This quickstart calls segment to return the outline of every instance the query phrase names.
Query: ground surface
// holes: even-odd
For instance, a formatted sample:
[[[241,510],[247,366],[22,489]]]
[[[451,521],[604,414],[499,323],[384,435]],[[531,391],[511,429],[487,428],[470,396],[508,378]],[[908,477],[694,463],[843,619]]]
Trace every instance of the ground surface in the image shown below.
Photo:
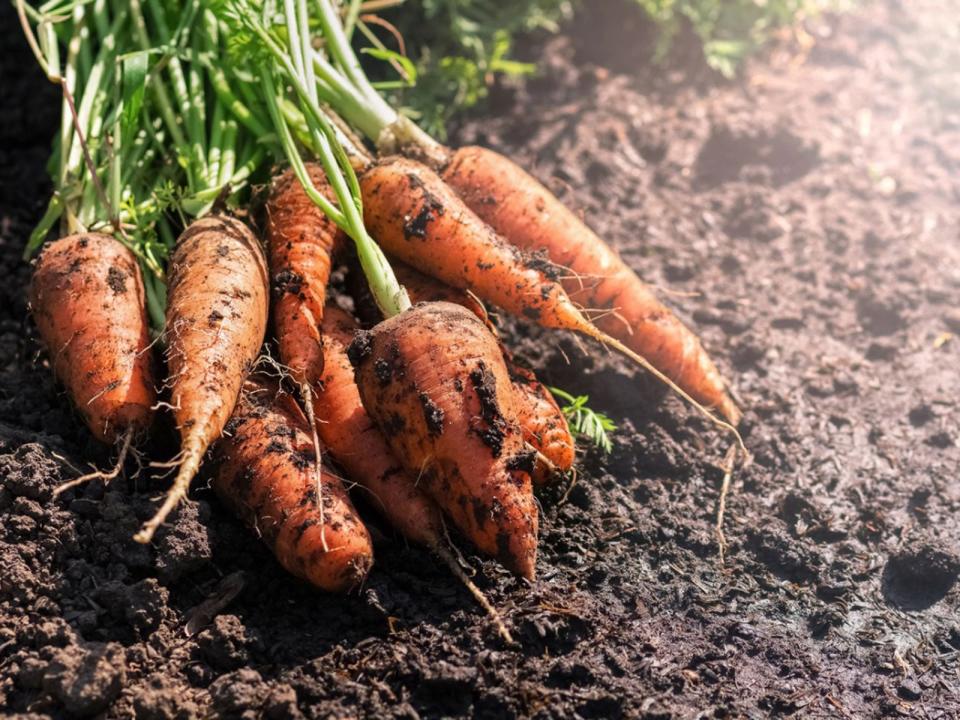
[[[21,246],[42,205],[46,143],[56,119],[56,97],[42,83],[3,9],[0,139],[0,708],[41,715],[92,714],[170,718],[202,714],[333,717],[807,717],[960,717],[960,408],[960,7],[956,2],[875,3],[852,15],[810,24],[811,38],[792,36],[734,85],[719,83],[683,52],[667,71],[648,68],[646,29],[616,2],[604,3],[580,30],[532,46],[545,74],[519,91],[499,91],[487,116],[466,122],[456,139],[488,143],[527,164],[606,236],[647,279],[670,291],[673,304],[701,333],[747,410],[744,433],[755,463],[734,477],[726,512],[727,560],[721,565],[714,527],[725,441],[673,400],[662,401],[597,353],[584,357],[570,339],[545,336],[519,345],[552,382],[583,392],[622,424],[612,457],[586,456],[575,488],[544,495],[539,581],[527,588],[486,562],[479,578],[514,630],[523,649],[504,649],[465,592],[424,553],[383,541],[371,579],[356,597],[323,597],[284,575],[257,541],[225,514],[203,487],[152,548],[135,545],[129,537],[157,494],[142,480],[51,501],[51,489],[71,472],[65,462],[107,461],[75,419],[27,340]],[[212,623],[194,609],[209,598],[227,598],[239,588]]]

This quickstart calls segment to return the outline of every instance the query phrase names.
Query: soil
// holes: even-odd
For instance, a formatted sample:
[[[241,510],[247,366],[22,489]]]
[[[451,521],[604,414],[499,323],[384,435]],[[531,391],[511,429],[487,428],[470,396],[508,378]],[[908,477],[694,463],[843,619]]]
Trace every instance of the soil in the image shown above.
[[[491,563],[467,556],[520,643],[506,648],[463,588],[426,553],[379,534],[376,566],[360,593],[327,597],[284,574],[259,542],[219,507],[203,481],[151,548],[130,540],[164,483],[141,476],[51,499],[52,488],[83,466],[110,460],[78,421],[51,377],[28,327],[21,248],[49,190],[43,169],[57,115],[57,95],[33,67],[8,5],[1,11],[0,70],[6,100],[0,114],[0,701],[0,708],[33,716],[423,717],[651,718],[960,716],[960,362],[960,3],[937,0],[869,2],[849,15],[820,17],[784,37],[732,84],[708,72],[691,43],[681,43],[663,67],[650,65],[650,30],[624,2],[591,3],[576,28],[532,42],[526,52],[544,71],[524,84],[498,88],[489,108],[454,131],[455,141],[487,143],[527,165],[617,247],[700,333],[746,409],[743,432],[754,461],[732,475],[723,526],[728,546],[721,560],[715,526],[728,439],[615,359],[568,338],[505,322],[509,338],[549,382],[583,394],[620,424],[611,456],[586,451],[575,484],[543,493],[540,577],[529,587]]]

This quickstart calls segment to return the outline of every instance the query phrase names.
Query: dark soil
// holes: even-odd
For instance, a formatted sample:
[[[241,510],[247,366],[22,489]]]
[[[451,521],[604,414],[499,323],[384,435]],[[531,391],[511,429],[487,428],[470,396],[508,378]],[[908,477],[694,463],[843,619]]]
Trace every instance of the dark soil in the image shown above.
[[[513,341],[550,382],[584,394],[621,424],[611,457],[586,453],[575,486],[544,494],[539,580],[530,588],[487,561],[477,575],[522,645],[505,649],[466,592],[424,552],[384,538],[377,546],[377,564],[360,594],[325,597],[284,574],[257,540],[220,509],[203,482],[152,548],[129,539],[162,487],[144,476],[52,500],[50,491],[76,467],[108,461],[69,409],[28,337],[21,249],[47,190],[43,168],[57,114],[57,96],[35,70],[5,5],[0,40],[0,273],[0,708],[36,716],[247,717],[648,717],[960,717],[960,233],[960,4],[941,0],[870,3],[852,15],[815,20],[751,65],[741,83],[720,83],[684,45],[665,69],[648,64],[649,30],[612,0],[591,4],[578,29],[531,46],[545,73],[520,88],[498,90],[488,114],[465,122],[455,139],[488,143],[530,167],[596,227],[698,329],[746,408],[744,434],[755,461],[733,477],[724,526],[729,547],[721,563],[715,525],[726,440],[693,414],[594,349],[585,356],[571,338],[511,326]]]

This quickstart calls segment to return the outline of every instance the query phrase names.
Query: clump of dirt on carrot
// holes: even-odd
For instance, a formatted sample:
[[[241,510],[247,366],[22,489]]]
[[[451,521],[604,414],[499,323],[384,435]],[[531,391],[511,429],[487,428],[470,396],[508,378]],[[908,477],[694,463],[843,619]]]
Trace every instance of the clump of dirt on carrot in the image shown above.
[[[535,454],[527,449],[520,431],[512,388],[497,341],[477,317],[457,304],[424,303],[358,334],[349,349],[363,405],[383,432],[395,454],[426,492],[481,551],[496,557],[508,568],[527,579],[534,578],[537,547],[538,517],[529,474]]]
[[[170,263],[166,334],[172,412],[181,437],[181,450],[177,475],[163,503],[153,518],[147,521],[135,537],[138,542],[148,542],[167,516],[185,496],[207,449],[219,437],[237,401],[243,381],[252,368],[264,340],[268,310],[268,288],[267,267],[259,241],[248,227],[238,219],[227,215],[211,215],[194,221],[179,238]]]
[[[152,421],[156,392],[143,285],[139,267],[132,252],[112,237],[97,233],[82,233],[62,238],[47,245],[37,261],[30,287],[31,312],[57,377],[63,384],[91,432],[103,443],[115,443],[127,434],[145,432]]]
[[[282,393],[277,385],[261,378],[246,381],[223,438],[215,446],[214,461],[217,468],[212,485],[219,498],[251,528],[257,531],[285,569],[318,587],[331,592],[343,592],[359,586],[374,562],[370,534],[357,514],[340,479],[326,467],[321,474],[323,508],[318,507],[313,469],[316,461],[313,441],[304,415],[291,396]]]

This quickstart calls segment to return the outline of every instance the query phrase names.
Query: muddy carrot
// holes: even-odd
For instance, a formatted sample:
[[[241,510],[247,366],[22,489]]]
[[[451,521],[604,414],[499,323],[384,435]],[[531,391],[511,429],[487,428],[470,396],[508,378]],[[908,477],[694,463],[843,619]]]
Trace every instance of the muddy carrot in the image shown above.
[[[316,403],[319,430],[330,453],[346,471],[347,475],[372,495],[374,505],[402,536],[433,551],[465,586],[488,614],[503,638],[508,642],[514,642],[498,612],[478,587],[464,572],[449,548],[438,506],[418,487],[416,478],[401,465],[363,406],[347,351],[359,327],[349,314],[332,304],[327,307],[323,323],[324,373]]]
[[[149,542],[157,528],[185,495],[209,445],[219,437],[236,403],[241,387],[259,352],[266,331],[268,284],[266,263],[258,240],[243,222],[228,215],[212,215],[194,221],[179,238],[170,263],[166,334],[168,345],[167,358],[174,418],[181,437],[181,450],[177,475],[163,503],[153,518],[145,523],[135,538],[139,542]]]
[[[273,296],[273,318],[281,361],[291,372],[295,381],[301,385],[313,385],[320,377],[323,367],[323,356],[320,339],[320,325],[323,317],[334,247],[342,242],[342,232],[309,197],[292,170],[288,170],[274,180],[266,211],[266,225]],[[315,164],[309,164],[306,169],[315,187],[329,198],[333,197],[322,168]]]
[[[529,475],[535,455],[526,448],[519,426],[510,379],[497,343],[481,321],[463,307],[447,303],[424,303],[384,321],[371,330],[360,333],[349,348],[363,404],[406,469],[417,477],[417,482],[481,551],[498,557],[503,564],[521,576],[532,579],[535,573],[538,518]]]
[[[63,383],[91,432],[102,442],[115,443],[127,434],[145,431],[151,422],[156,393],[142,278],[135,258],[127,248],[112,237],[97,233],[80,233],[50,243],[38,259],[30,287],[31,312],[58,379]]]
[[[359,327],[350,315],[333,304],[327,306],[323,322],[324,370],[315,403],[318,431],[325,446],[350,477],[370,493],[374,505],[405,538],[432,548],[442,543],[442,522],[437,506],[418,489],[415,481],[394,456],[383,436],[363,407],[346,350]]]
[[[567,471],[572,467],[575,457],[575,444],[566,420],[550,391],[538,381],[533,371],[517,363],[508,349],[501,342],[501,348],[515,392],[519,422],[525,439],[539,454],[531,477],[536,485],[545,484],[559,472]],[[462,305],[480,318],[492,332],[496,332],[483,304],[469,292],[454,288],[422,273],[401,262],[394,261],[393,267],[399,281],[405,287],[413,303],[444,301]]]
[[[247,380],[228,426],[228,431],[215,445],[214,458],[217,468],[212,485],[219,498],[249,526],[257,531],[285,569],[327,591],[344,592],[360,585],[374,561],[369,533],[354,509],[340,479],[326,468],[321,473],[323,513],[318,506],[314,474],[314,445],[305,417],[291,396],[281,393],[277,385],[260,379]]]

